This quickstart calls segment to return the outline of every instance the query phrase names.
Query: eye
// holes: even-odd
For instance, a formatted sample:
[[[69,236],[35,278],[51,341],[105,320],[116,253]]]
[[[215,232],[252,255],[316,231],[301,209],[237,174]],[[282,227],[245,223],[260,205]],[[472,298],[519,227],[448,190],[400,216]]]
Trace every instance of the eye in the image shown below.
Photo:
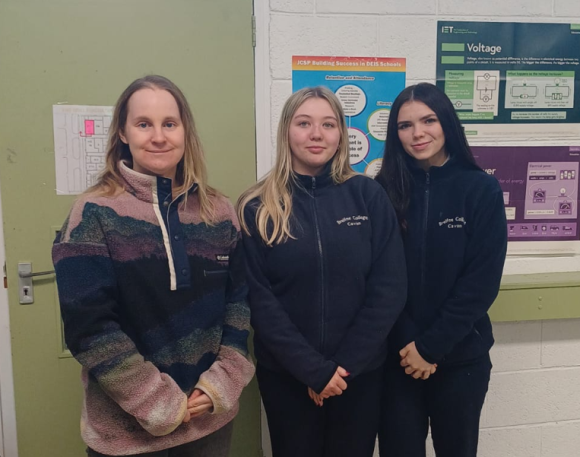
[[[296,124],[300,127],[305,127],[309,126],[309,122],[305,121],[301,121]]]
[[[322,125],[326,128],[334,128],[335,126],[335,124],[331,122],[327,122]]]
[[[172,121],[170,121],[166,123],[166,127],[171,128],[172,128],[176,127],[176,123]]]
[[[409,127],[410,125],[406,123],[400,123],[402,124],[398,124],[398,130],[403,130]]]
[[[143,129],[147,127],[147,123],[145,122],[141,122],[137,124],[138,129],[139,128],[143,128]]]
[[[429,118],[425,120],[425,123],[430,124],[436,123],[438,120],[437,118],[433,117],[431,118]]]

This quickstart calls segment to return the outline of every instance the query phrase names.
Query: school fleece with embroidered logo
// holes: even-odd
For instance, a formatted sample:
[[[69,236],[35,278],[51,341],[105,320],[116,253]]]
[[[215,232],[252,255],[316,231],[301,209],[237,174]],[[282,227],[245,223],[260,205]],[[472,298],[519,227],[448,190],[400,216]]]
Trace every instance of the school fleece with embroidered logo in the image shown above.
[[[297,175],[292,187],[292,202],[291,231],[294,238],[270,248],[262,241],[255,225],[256,201],[250,202],[244,209],[245,222],[249,225],[251,236],[243,233],[247,264],[253,327],[255,331],[255,352],[258,363],[270,370],[290,374],[297,380],[318,392],[322,391],[339,365],[350,373],[349,379],[379,367],[385,361],[387,335],[404,305],[406,296],[406,274],[404,253],[395,212],[385,192],[379,184],[365,176],[357,175],[338,185],[332,181],[329,162],[321,175],[315,177]]]
[[[399,350],[412,341],[423,358],[431,363],[456,363],[477,358],[488,352],[494,342],[491,324],[487,312],[498,293],[507,246],[507,228],[502,190],[496,178],[479,169],[460,164],[452,158],[441,167],[431,167],[427,173],[415,165],[411,165],[413,180],[410,205],[406,215],[408,230],[404,236],[409,281],[408,302],[390,337],[391,349],[396,357]]]

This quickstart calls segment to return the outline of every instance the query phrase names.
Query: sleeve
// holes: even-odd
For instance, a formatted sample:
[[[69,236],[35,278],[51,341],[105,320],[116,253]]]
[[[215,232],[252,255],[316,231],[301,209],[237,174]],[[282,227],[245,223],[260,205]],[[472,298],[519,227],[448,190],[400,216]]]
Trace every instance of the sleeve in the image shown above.
[[[405,305],[407,293],[407,276],[404,250],[395,212],[385,192],[380,188],[368,205],[369,214],[372,226],[372,238],[371,242],[373,255],[371,269],[366,279],[364,303],[340,344],[333,360],[349,372],[351,378],[361,373],[384,347],[389,333]]]
[[[404,308],[389,334],[389,350],[398,353],[403,348],[417,338],[420,333],[419,329],[415,322],[408,312],[406,308]]]
[[[64,326],[66,344],[73,355],[98,382],[102,390],[125,411],[134,417],[145,430],[155,436],[162,436],[170,433],[181,424],[187,408],[187,397],[171,377],[159,371],[152,363],[145,361],[133,342],[120,326],[118,316],[118,298],[115,272],[105,237],[96,212],[96,205],[77,202],[63,229],[56,239],[52,250]],[[71,216],[81,220],[69,231]]]
[[[244,263],[244,251],[239,230],[233,227],[233,240],[229,255],[229,272],[226,289],[226,309],[220,348],[216,359],[209,369],[201,375],[196,387],[203,391],[212,400],[213,406],[212,414],[217,414],[228,411],[235,407],[243,389],[250,381],[254,374],[254,366],[250,358],[247,345],[250,322],[250,312],[247,301],[248,289],[245,278]],[[232,208],[232,217],[236,217]]]
[[[456,282],[451,295],[442,306],[434,323],[415,341],[418,352],[429,363],[439,362],[463,339],[472,331],[474,323],[485,315],[498,295],[507,247],[507,229],[502,190],[496,182],[495,189],[489,193],[488,199],[480,198],[482,202],[474,216],[474,228],[467,247],[463,272]]]
[[[299,381],[310,387],[316,392],[320,392],[325,388],[337,369],[336,363],[327,359],[310,345],[292,321],[279,301],[272,292],[271,287],[266,275],[265,248],[255,224],[255,212],[247,206],[244,209],[244,218],[251,234],[243,233],[243,240],[246,251],[246,265],[250,294],[250,305],[252,316],[251,322],[257,336],[267,349],[286,370]]]

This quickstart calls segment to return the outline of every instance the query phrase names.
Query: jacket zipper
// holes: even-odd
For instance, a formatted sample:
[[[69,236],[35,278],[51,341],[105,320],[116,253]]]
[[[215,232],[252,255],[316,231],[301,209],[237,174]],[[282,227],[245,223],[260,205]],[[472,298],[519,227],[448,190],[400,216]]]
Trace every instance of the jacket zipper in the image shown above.
[[[427,240],[428,226],[429,204],[430,182],[430,175],[427,171],[426,176],[426,187],[424,195],[424,209],[423,232],[423,246],[421,264],[421,287],[424,292],[425,289],[426,262],[427,250]]]
[[[321,330],[320,337],[320,351],[324,354],[325,325],[325,320],[324,279],[323,256],[323,252],[319,225],[316,208],[315,192],[316,188],[316,178],[312,176],[312,191],[314,215],[318,248],[319,259],[320,277],[321,278],[320,285],[321,322],[320,323]]]

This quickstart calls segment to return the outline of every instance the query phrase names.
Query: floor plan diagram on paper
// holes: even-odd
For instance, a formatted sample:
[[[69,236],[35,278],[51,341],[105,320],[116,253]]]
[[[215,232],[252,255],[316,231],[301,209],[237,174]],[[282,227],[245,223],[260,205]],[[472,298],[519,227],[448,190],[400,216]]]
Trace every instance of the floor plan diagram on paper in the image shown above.
[[[70,195],[79,194],[95,183],[98,176],[104,167],[106,150],[110,125],[114,107],[105,106],[53,105],[53,121],[55,154],[56,188],[57,195]]]

